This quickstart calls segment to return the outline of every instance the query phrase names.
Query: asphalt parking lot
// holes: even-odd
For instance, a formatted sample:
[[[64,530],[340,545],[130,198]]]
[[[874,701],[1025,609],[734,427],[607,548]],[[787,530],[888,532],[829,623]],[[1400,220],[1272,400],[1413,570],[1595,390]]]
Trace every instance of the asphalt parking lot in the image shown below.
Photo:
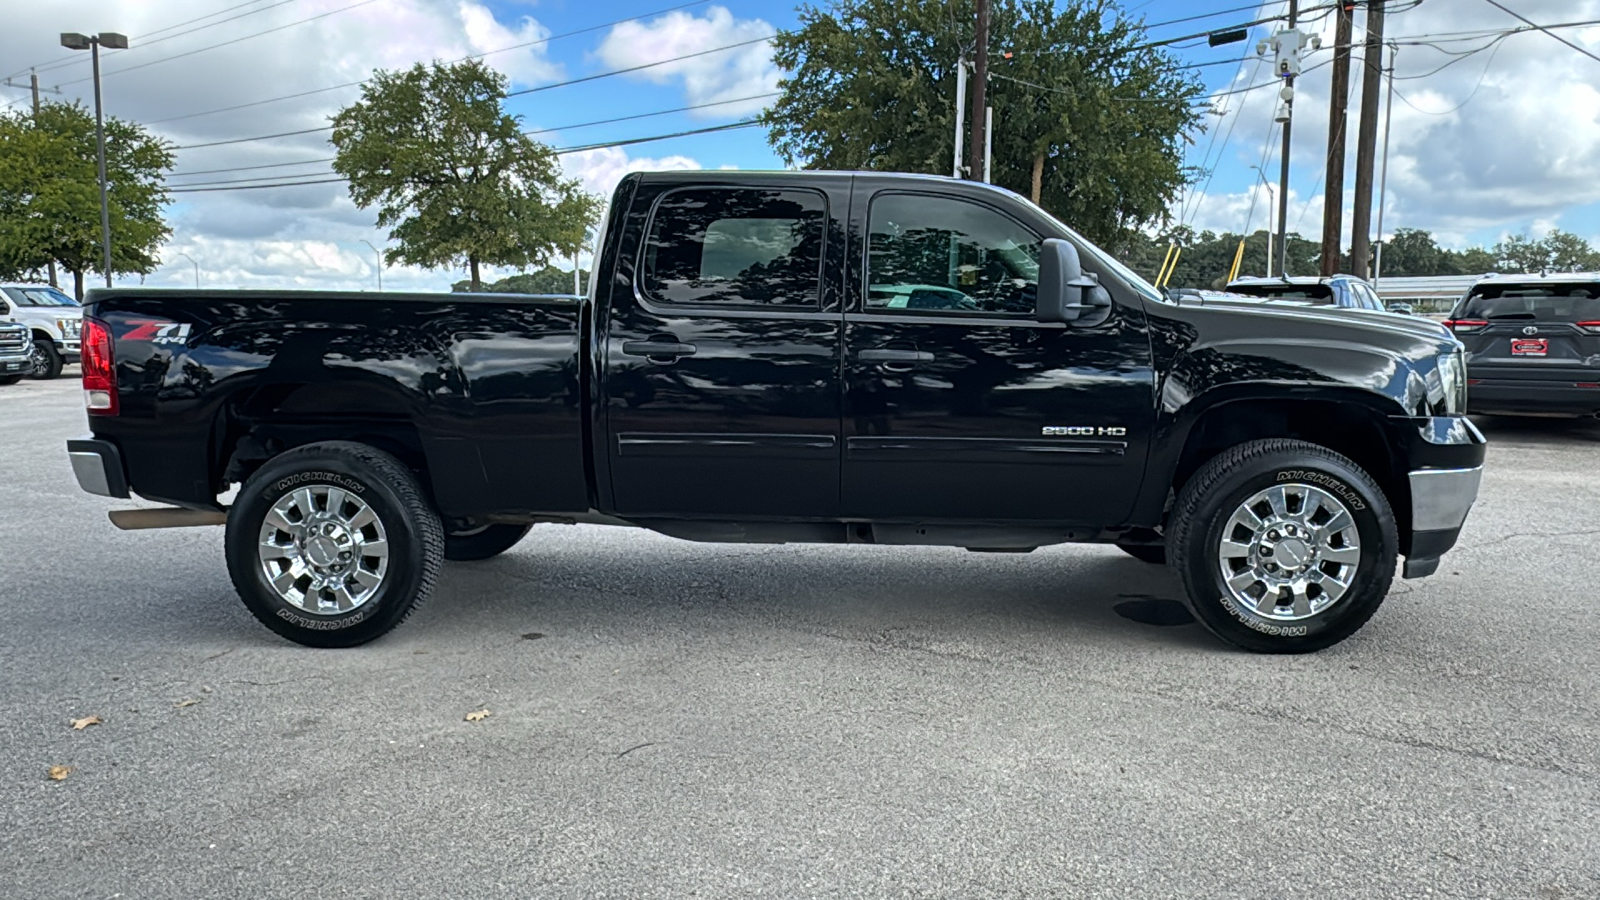
[[[1178,580],[1107,547],[1060,547],[1023,555],[975,555],[957,549],[703,545],[627,530],[543,525],[506,557],[448,568],[432,603],[391,636],[357,651],[314,651],[283,642],[256,623],[231,592],[217,528],[120,533],[104,517],[112,503],[77,491],[62,441],[86,430],[75,379],[0,388],[0,782],[0,895],[7,897],[1490,897],[1600,897],[1600,522],[1600,422],[1486,422],[1492,442],[1483,492],[1460,545],[1432,579],[1402,583],[1361,634],[1319,655],[1278,659],[1233,652],[1172,612]]]

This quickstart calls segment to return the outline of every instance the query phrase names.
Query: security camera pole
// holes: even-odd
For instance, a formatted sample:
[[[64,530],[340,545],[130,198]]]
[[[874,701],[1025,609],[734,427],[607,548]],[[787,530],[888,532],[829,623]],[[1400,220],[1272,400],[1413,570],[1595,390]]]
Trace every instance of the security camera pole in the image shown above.
[[[99,59],[99,50],[101,46],[113,49],[128,49],[128,39],[120,33],[103,32],[94,36],[75,33],[61,33],[60,42],[63,47],[76,50],[90,49],[92,54],[93,77],[95,100],[99,190],[101,211],[103,260],[106,287],[112,287],[112,259],[105,154],[105,145]]]

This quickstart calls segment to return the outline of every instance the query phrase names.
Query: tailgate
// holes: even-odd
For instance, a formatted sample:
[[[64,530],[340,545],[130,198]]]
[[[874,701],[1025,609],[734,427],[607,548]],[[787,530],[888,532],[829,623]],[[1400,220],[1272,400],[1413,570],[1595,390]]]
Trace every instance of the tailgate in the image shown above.
[[[1562,377],[1562,373],[1590,371],[1600,374],[1600,282],[1557,281],[1545,283],[1481,285],[1473,289],[1449,324],[1466,349],[1469,369],[1476,368],[1475,377],[1540,379]]]

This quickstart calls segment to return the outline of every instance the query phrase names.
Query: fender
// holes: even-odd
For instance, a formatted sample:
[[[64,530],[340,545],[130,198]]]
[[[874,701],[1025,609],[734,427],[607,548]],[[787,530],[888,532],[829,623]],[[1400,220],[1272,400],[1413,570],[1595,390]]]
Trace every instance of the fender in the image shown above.
[[[1173,356],[1159,384],[1155,425],[1146,478],[1135,511],[1136,521],[1158,523],[1184,450],[1196,424],[1207,413],[1223,405],[1244,401],[1323,401],[1360,406],[1392,432],[1391,418],[1408,416],[1426,396],[1426,383],[1411,354],[1386,347],[1348,341],[1291,337],[1287,338],[1231,338],[1192,347]]]

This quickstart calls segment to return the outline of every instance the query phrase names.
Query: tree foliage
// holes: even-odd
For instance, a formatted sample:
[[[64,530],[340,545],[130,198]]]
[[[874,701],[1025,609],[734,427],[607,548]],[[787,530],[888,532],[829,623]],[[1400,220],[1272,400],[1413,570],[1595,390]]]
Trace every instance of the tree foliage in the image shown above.
[[[1539,239],[1524,235],[1511,235],[1490,248],[1468,248],[1459,252],[1440,247],[1429,231],[1403,227],[1384,245],[1382,261],[1384,275],[1402,276],[1453,275],[1475,275],[1489,272],[1526,273],[1600,270],[1600,255],[1586,240],[1557,228]]]
[[[1164,50],[1137,47],[1144,34],[1108,0],[1072,0],[1059,8],[1053,0],[996,0],[991,4],[989,105],[994,109],[993,180],[1030,197],[1091,238],[1108,243],[1163,217],[1189,175],[1182,162],[1183,146],[1201,126],[1194,104],[1204,88]],[[957,60],[972,57],[975,17],[973,0],[832,0],[824,6],[806,4],[799,9],[800,28],[776,36],[774,59],[785,72],[779,97],[765,116],[770,142],[787,163],[822,169],[860,169],[949,174],[952,161]]]
[[[551,148],[523,135],[519,119],[502,110],[508,81],[478,60],[449,64],[418,65],[401,72],[379,71],[364,84],[362,99],[333,116],[334,170],[348,178],[350,196],[360,208],[378,207],[377,225],[388,229],[395,246],[386,252],[386,261],[432,268],[466,265],[474,289],[481,287],[479,265],[535,267],[578,246],[599,208],[598,201],[582,192],[576,180],[564,180]]]
[[[75,276],[76,294],[82,298],[84,273],[103,273],[103,261],[95,121],[93,113],[76,103],[42,103],[37,116],[29,112],[0,113],[0,278],[35,277],[53,261]],[[164,176],[174,163],[171,146],[136,124],[110,117],[104,124],[113,274],[146,274],[159,266],[158,249],[171,233],[161,213],[169,198]]]
[[[477,289],[486,292],[524,294],[571,294],[573,287],[573,274],[571,270],[563,270],[553,266],[547,265],[538,271],[519,273],[491,283],[484,283]],[[469,280],[463,280],[452,284],[452,292],[465,292],[474,290]],[[582,270],[580,274],[585,288],[589,285],[589,270]]]
[[[1185,225],[1159,237],[1138,234],[1125,241],[1120,256],[1124,262],[1152,283],[1159,272],[1171,242],[1175,242],[1183,249],[1167,283],[1173,287],[1222,288],[1233,265],[1241,235],[1229,232],[1194,231]],[[1287,270],[1290,275],[1314,275],[1319,271],[1320,245],[1294,232],[1288,235],[1289,259]],[[1263,229],[1245,237],[1245,250],[1238,272],[1239,277],[1268,275],[1267,249],[1271,236]]]

